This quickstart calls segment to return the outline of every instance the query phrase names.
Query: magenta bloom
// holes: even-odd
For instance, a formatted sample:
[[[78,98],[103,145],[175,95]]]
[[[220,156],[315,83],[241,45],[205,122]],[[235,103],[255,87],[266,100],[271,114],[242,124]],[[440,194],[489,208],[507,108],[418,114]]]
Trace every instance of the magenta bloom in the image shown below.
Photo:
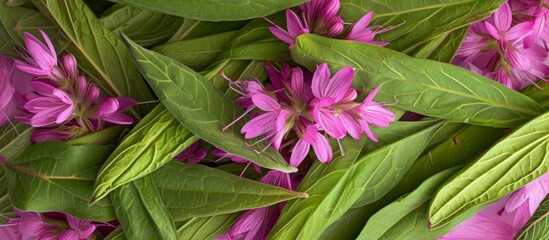
[[[374,37],[378,34],[388,31],[399,26],[391,26],[381,30],[381,25],[370,26],[372,27],[367,27],[370,23],[373,17],[374,12],[370,12],[365,15],[357,22],[353,24],[349,32],[344,39],[362,42],[364,43],[368,43],[380,46],[384,46],[390,43],[384,42],[374,41]]]
[[[77,240],[86,239],[92,236],[97,226],[89,221],[81,219],[75,218],[69,215],[64,216],[66,223],[61,223],[56,218],[55,220],[46,218],[37,213],[31,212],[25,212],[15,209],[15,212],[21,217],[9,219],[8,224],[0,225],[0,237],[3,239],[49,239],[72,240]]]
[[[18,118],[18,120],[29,124],[35,127],[41,127],[50,125],[63,123],[72,116],[75,105],[70,96],[65,92],[55,87],[54,83],[47,79],[34,79],[31,84],[36,91],[29,93],[24,97],[28,100],[24,107],[27,111],[31,113],[29,116],[22,118]]]
[[[14,60],[8,57],[0,56],[0,127],[6,122],[12,120],[16,114],[20,114],[22,112],[17,108],[22,108],[25,101],[23,96],[30,91],[30,81],[32,76],[16,68]]]
[[[97,118],[109,122],[121,125],[130,125],[133,123],[133,119],[131,117],[124,114],[123,111],[131,107],[137,103],[135,99],[127,97],[112,97],[104,100],[100,103],[98,110],[93,114]]]
[[[291,9],[286,10],[287,27],[287,31],[280,27],[276,25],[269,28],[272,34],[281,40],[289,44],[292,49],[295,43],[295,38],[302,34],[309,33],[309,29],[307,27],[306,23],[303,22]]]
[[[467,221],[462,223],[450,232],[438,239],[443,240],[482,239],[485,240],[512,240],[513,238],[534,213],[541,202],[549,192],[549,174],[546,174],[541,177],[533,181],[516,191],[506,196],[495,203],[490,205],[478,213],[472,218]]]
[[[297,142],[296,142],[291,154],[289,164],[298,167],[305,158],[309,152],[311,145],[319,161],[324,163],[332,161],[332,150],[330,145],[326,137],[320,133],[317,127],[313,125],[306,125],[308,126],[298,127],[301,136]]]
[[[205,149],[199,147],[199,141],[196,141],[196,142],[192,144],[175,157],[174,156],[174,160],[191,163],[191,164],[195,164],[198,163],[205,158],[206,154],[207,154]]]
[[[343,20],[337,16],[340,6],[340,0],[312,0],[299,6],[303,13],[303,18],[311,33],[326,36],[336,36],[342,33],[344,27]]]
[[[53,78],[57,77],[62,76],[57,68],[58,63],[57,54],[50,39],[44,32],[40,30],[42,36],[46,43],[47,44],[42,43],[38,38],[27,32],[24,33],[24,36],[26,47],[28,54],[21,54],[26,62],[16,61],[17,67],[22,71],[38,76],[47,76]]]

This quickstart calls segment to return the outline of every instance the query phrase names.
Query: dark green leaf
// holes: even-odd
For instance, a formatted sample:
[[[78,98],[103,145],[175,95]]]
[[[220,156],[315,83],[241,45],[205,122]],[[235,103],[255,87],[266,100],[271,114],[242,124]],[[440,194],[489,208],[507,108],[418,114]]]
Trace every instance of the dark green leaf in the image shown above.
[[[132,97],[140,101],[152,100],[153,98],[138,70],[132,62],[127,50],[117,36],[105,28],[86,5],[82,0],[33,0],[33,3],[47,16],[53,21],[71,42],[67,50],[76,56],[79,66],[84,72],[89,77],[111,96],[127,96]],[[139,114],[133,110],[131,110],[134,117],[144,116],[150,108],[145,104],[139,107]]]
[[[425,129],[372,152],[367,150],[364,146],[371,141],[366,139],[359,141],[348,138],[343,139],[341,143],[345,152],[344,156],[335,157],[328,168],[315,168],[314,164],[297,190],[309,193],[309,198],[296,200],[288,202],[279,220],[270,235],[274,239],[317,239],[328,226],[333,223],[347,211],[361,196],[368,195],[362,200],[372,202],[380,198],[394,186],[417,158],[427,145],[430,140],[443,123],[439,123]]]
[[[13,210],[13,206],[9,198],[9,196],[7,190],[7,185],[8,185],[6,173],[4,167],[0,168],[0,224],[6,224],[9,219],[17,216]]]
[[[268,206],[283,201],[300,197],[307,197],[305,193],[294,192],[284,189],[246,179],[218,170],[197,164],[183,164],[175,162],[171,162],[153,173],[152,175],[160,193],[165,202],[166,206],[176,221],[186,220],[195,217],[204,217],[236,212],[253,208]]]
[[[535,86],[530,86],[520,91],[522,92],[526,95],[530,97],[539,103],[544,109],[549,110],[549,82],[547,82],[542,80],[536,83],[539,87]]]
[[[547,196],[540,204],[538,208],[534,213],[534,214],[530,219],[515,237],[515,239],[520,240],[530,240],[549,239],[549,196]]]
[[[488,16],[500,6],[506,0],[435,0],[413,1],[389,0],[376,1],[362,0],[341,0],[341,9],[342,17],[347,21],[353,21],[357,20],[367,12],[374,11],[375,13],[372,25],[380,24],[378,25],[389,26],[402,24],[398,28],[382,33],[377,40],[386,41],[390,42],[389,48],[399,51],[408,52],[421,45],[441,35],[446,34],[456,29],[467,26]]]
[[[167,42],[177,42],[177,41],[193,39],[221,33],[238,30],[245,26],[249,21],[213,22],[201,21],[189,19],[185,19],[181,25],[178,30]]]
[[[143,74],[159,98],[166,107],[183,125],[200,138],[229,153],[242,157],[267,168],[288,172],[294,172],[298,169],[288,165],[281,155],[272,148],[268,148],[264,151],[260,150],[265,148],[265,144],[257,144],[253,147],[246,143],[239,131],[242,122],[238,122],[226,131],[220,130],[243,114],[243,110],[216,88],[204,77],[176,61],[160,54],[145,49],[126,39],[125,40],[131,53]]]
[[[444,225],[464,212],[479,205],[490,203],[506,195],[545,173],[549,171],[549,157],[547,153],[549,149],[549,113],[545,113],[522,126],[511,134],[500,141],[478,160],[470,164],[442,186],[432,200],[429,212],[429,220],[435,228]]]
[[[151,46],[155,44],[163,42],[170,38],[179,28],[183,22],[183,18],[176,17],[128,5],[117,4],[109,10],[107,14],[100,19],[101,22],[106,28],[115,33],[123,32],[125,34],[131,39],[140,45],[145,46]]]
[[[297,5],[307,1],[305,0],[265,0],[259,1],[237,0],[228,1],[198,0],[174,0],[170,1],[152,0],[110,0],[115,2],[131,4],[144,8],[157,11],[168,14],[194,19],[208,21],[231,21],[251,19],[266,16],[271,14]]]
[[[112,144],[117,144],[122,133],[126,128],[126,126],[122,126],[112,126],[102,130],[71,140],[66,143],[74,145],[99,144],[105,145]]]
[[[31,144],[30,140],[30,136],[34,128],[26,124],[15,121],[11,123],[7,123],[0,127],[0,156],[4,157],[7,159],[11,159],[15,157],[19,154],[23,152]]]
[[[10,198],[14,206],[24,211],[45,212],[64,212],[76,217],[98,221],[110,221],[116,219],[110,199],[103,199],[92,206],[88,206],[88,198],[91,194],[96,175],[101,164],[112,151],[112,146],[88,145],[74,146],[59,142],[44,142],[32,145],[17,157],[4,163],[8,176]]]
[[[122,227],[119,227],[109,234],[104,240],[125,240],[127,239],[124,234]]]
[[[162,239],[173,240],[177,239],[177,235],[175,225],[170,214],[165,207],[156,186],[150,176],[146,176],[129,183],[128,183],[113,191],[111,197],[116,214],[123,228],[125,234],[128,239]]]
[[[461,44],[469,29],[469,27],[463,27],[452,31],[446,34],[441,35],[415,50],[413,54],[408,54],[417,58],[428,58],[437,61],[441,62],[450,63],[454,57],[461,45]]]
[[[531,99],[498,83],[456,66],[425,59],[416,59],[401,53],[377,46],[351,41],[336,40],[310,34],[298,36],[295,47],[291,50],[294,61],[311,69],[321,62],[328,62],[332,69],[339,69],[346,65],[356,68],[354,86],[360,89],[372,89],[377,86],[382,86],[375,99],[388,102],[395,102],[399,108],[429,116],[478,125],[498,127],[514,127],[543,112],[541,106]]]
[[[213,240],[222,234],[229,230],[232,224],[237,220],[241,213],[233,213],[229,214],[218,215],[209,217],[192,218],[181,225],[178,230],[179,239],[208,239]]]
[[[104,197],[111,191],[125,184],[151,173],[170,161],[178,154],[188,146],[198,139],[177,121],[169,111],[160,103],[134,128],[110,156],[101,168],[97,176],[94,189],[92,203]]]

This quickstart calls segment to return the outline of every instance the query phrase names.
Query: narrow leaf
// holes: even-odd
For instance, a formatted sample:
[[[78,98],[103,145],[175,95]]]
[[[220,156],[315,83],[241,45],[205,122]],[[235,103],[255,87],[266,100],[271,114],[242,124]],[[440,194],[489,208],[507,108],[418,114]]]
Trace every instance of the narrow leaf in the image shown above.
[[[188,146],[198,139],[178,122],[166,109],[162,104],[159,104],[141,121],[132,130],[124,140],[109,157],[102,167],[97,176],[93,194],[92,203],[103,198],[111,191],[125,184],[151,173],[173,159],[178,154]]]
[[[158,239],[177,240],[175,225],[170,214],[165,207],[153,180],[150,176],[146,176],[126,184],[112,192],[111,197],[115,211],[120,222],[128,239]]]
[[[200,138],[227,152],[247,159],[267,168],[288,172],[294,172],[298,170],[288,165],[281,155],[272,148],[267,148],[264,152],[265,144],[257,144],[253,147],[246,143],[239,131],[242,122],[235,124],[226,131],[220,130],[243,114],[243,110],[232,101],[225,96],[208,81],[204,77],[176,61],[160,54],[145,49],[126,39],[125,40],[131,53],[143,74],[159,98],[166,107],[183,125]]]
[[[286,200],[308,196],[304,193],[294,192],[281,188],[246,179],[218,170],[197,164],[184,164],[176,162],[171,162],[151,174],[164,201],[175,221],[180,221],[189,219],[195,217],[203,217],[236,212],[253,208],[268,206]]]
[[[266,16],[279,11],[296,6],[301,3],[306,2],[306,0],[266,0],[258,1],[236,0],[230,1],[176,0],[169,1],[153,0],[110,0],[115,2],[131,4],[144,8],[157,11],[164,13],[192,19],[208,21],[231,21],[251,19]]]
[[[454,122],[459,122],[496,127],[514,127],[542,113],[543,109],[535,101],[496,82],[461,68],[452,65],[425,59],[415,59],[404,54],[377,46],[351,41],[336,40],[310,34],[298,36],[295,47],[291,50],[294,61],[311,69],[321,62],[328,62],[333,69],[339,69],[345,66],[350,66],[356,68],[354,86],[360,89],[372,89],[381,84],[381,89],[375,97],[381,101],[394,102],[402,109],[433,117],[447,119]]]
[[[116,125],[118,126],[112,126],[101,130],[69,141],[66,143],[73,145],[84,145],[88,144],[97,145],[117,144],[122,133],[126,128],[126,126]]]
[[[232,224],[237,220],[241,213],[232,213],[230,214],[225,214],[208,217],[203,217],[193,218],[189,220],[184,223],[179,227],[178,232],[179,239],[196,239],[213,240],[222,234],[229,230]]]
[[[442,186],[433,199],[430,206],[429,217],[432,226],[436,228],[444,225],[464,212],[476,206],[492,202],[504,196],[549,171],[549,157],[547,153],[549,149],[549,113],[545,113],[522,126],[499,142],[475,162],[470,164]]]
[[[31,145],[30,138],[31,133],[35,129],[28,125],[15,121],[12,123],[7,123],[0,127],[0,157],[3,157],[7,159],[11,159],[22,153],[25,149]]]
[[[549,239],[549,195],[540,204],[538,208],[530,219],[526,224],[515,237],[515,239],[520,240],[532,240],[545,239]]]

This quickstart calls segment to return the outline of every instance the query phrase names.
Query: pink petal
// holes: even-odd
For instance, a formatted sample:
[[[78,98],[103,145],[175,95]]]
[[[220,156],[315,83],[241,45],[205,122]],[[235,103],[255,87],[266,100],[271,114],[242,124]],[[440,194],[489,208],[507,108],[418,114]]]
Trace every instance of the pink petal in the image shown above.
[[[295,166],[293,167],[298,167],[305,158],[309,152],[310,148],[311,145],[302,139],[299,139],[296,144],[295,144],[290,157],[290,165]]]
[[[281,108],[280,104],[279,104],[273,99],[271,97],[261,93],[260,93],[252,95],[252,99],[253,103],[259,108],[264,111],[275,111],[280,109]]]
[[[319,65],[318,66],[314,73],[312,80],[312,84],[311,88],[314,96],[318,98],[320,98],[324,97],[323,92],[327,85],[331,75],[330,72],[326,63],[323,63]]]
[[[354,73],[353,69],[347,66],[338,71],[334,75],[328,82],[323,92],[324,96],[328,96],[333,98],[337,102],[341,100],[345,95],[345,94],[352,84]]]
[[[495,26],[499,31],[506,31],[510,28],[512,21],[512,12],[510,7],[508,3],[503,3],[500,7],[494,14],[494,18]]]

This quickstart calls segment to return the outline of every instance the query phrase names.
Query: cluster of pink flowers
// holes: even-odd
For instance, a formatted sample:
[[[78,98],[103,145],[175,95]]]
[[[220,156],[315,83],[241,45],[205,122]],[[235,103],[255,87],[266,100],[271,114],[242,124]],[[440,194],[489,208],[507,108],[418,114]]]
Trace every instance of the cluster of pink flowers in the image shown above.
[[[486,20],[473,24],[456,56],[454,63],[499,82],[512,89],[519,90],[538,81],[546,78],[549,74],[549,5],[547,0],[511,0],[507,3],[504,3],[495,13]]]
[[[84,76],[79,74],[76,59],[72,54],[66,54],[59,61],[52,43],[46,34],[41,31],[45,44],[29,33],[24,33],[27,53],[20,53],[25,61],[13,60],[7,57],[0,57],[3,63],[0,67],[0,82],[3,87],[0,93],[0,99],[2,110],[6,110],[1,123],[11,120],[15,114],[15,120],[37,127],[30,139],[36,142],[52,140],[67,140],[103,129],[107,122],[123,125],[133,124],[133,119],[121,112],[137,103],[134,99],[126,97],[101,97],[99,88],[95,85],[88,82]]]
[[[287,30],[270,21],[275,26],[270,28],[270,30],[277,38],[289,44],[291,49],[294,45],[298,35],[309,33],[331,37],[338,37],[344,33],[344,22],[337,14],[340,7],[340,0],[312,0],[299,6],[302,14],[301,17],[290,9],[286,10]],[[352,25],[343,38],[344,39],[384,46],[389,42],[382,42],[374,41],[375,35],[395,28],[397,26],[393,26],[383,29],[378,25],[367,27],[370,23],[373,17],[374,12],[369,12],[358,21]]]
[[[0,239],[51,239],[70,240],[93,239],[97,237],[94,233],[96,232],[98,226],[109,226],[108,224],[100,223],[93,223],[90,221],[73,217],[69,215],[52,213],[46,216],[33,212],[24,212],[17,209],[14,209],[19,216],[19,218],[11,218],[6,224],[0,225]]]

